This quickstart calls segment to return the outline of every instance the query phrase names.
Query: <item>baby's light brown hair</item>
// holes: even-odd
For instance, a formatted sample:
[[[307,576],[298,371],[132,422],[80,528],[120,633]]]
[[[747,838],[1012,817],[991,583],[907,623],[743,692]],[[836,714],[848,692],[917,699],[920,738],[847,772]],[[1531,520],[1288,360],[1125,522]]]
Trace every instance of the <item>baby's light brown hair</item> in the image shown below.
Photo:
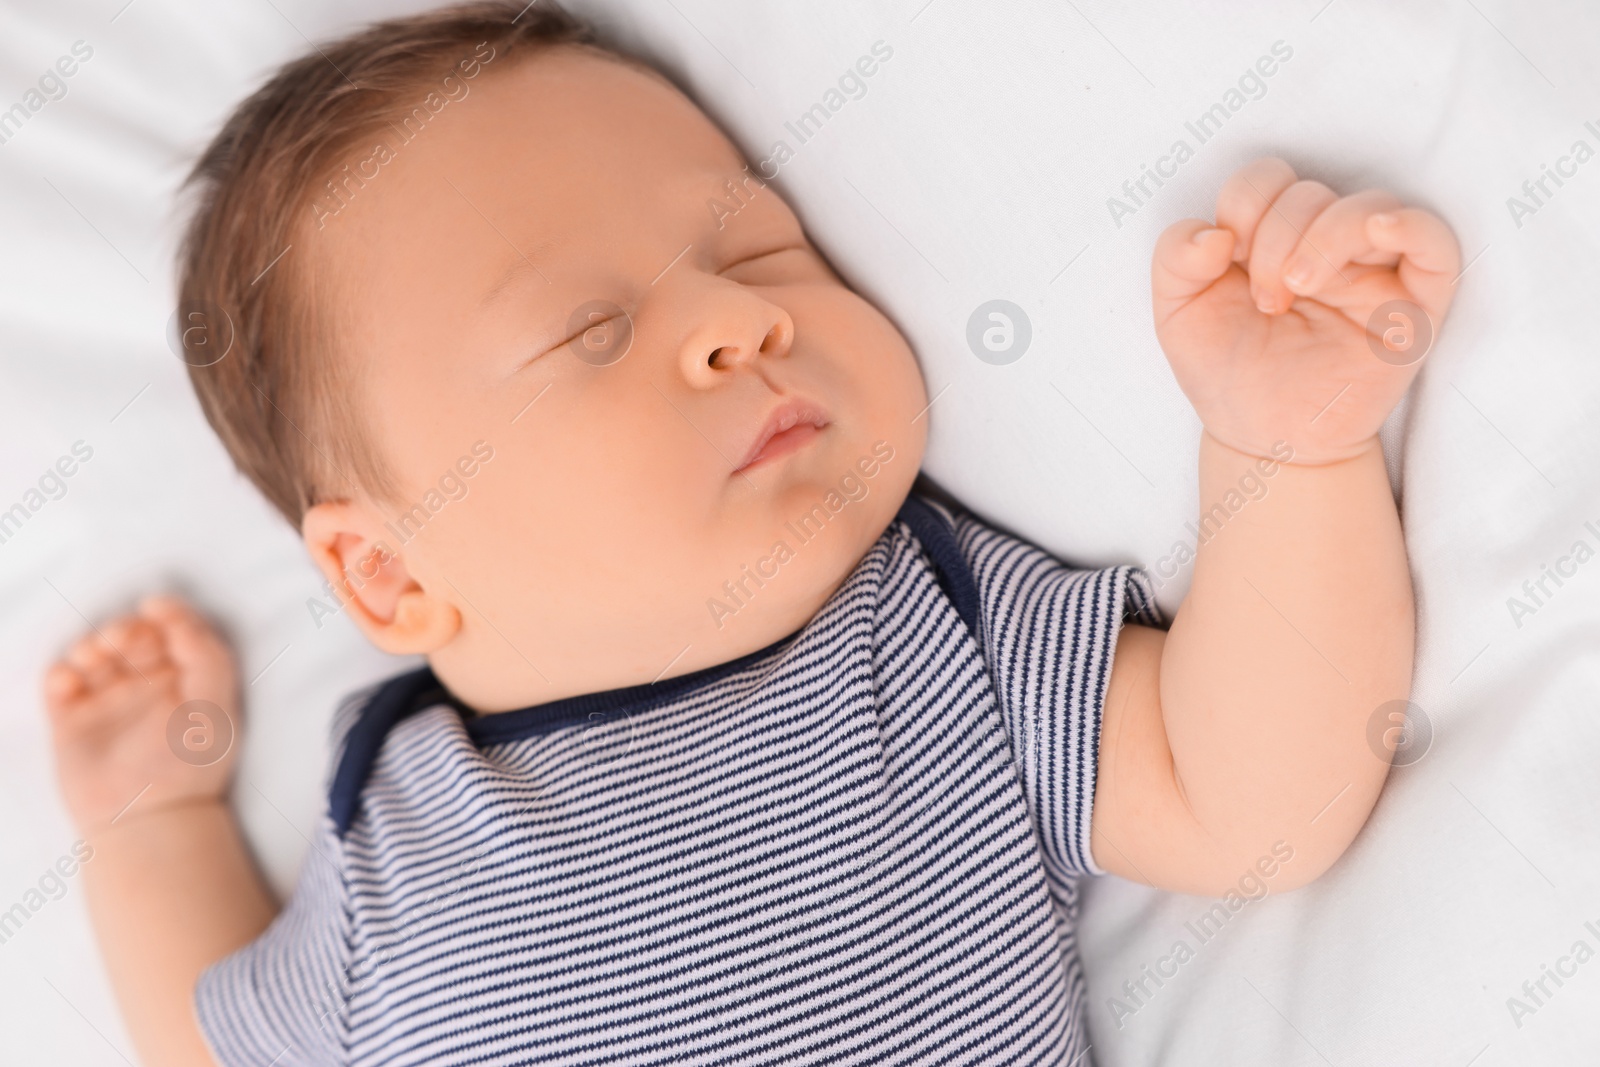
[[[204,413],[238,467],[297,529],[307,509],[323,500],[349,498],[358,490],[378,500],[393,500],[398,492],[392,473],[371,445],[349,359],[341,359],[331,322],[328,279],[319,275],[312,249],[293,247],[298,235],[320,230],[412,138],[425,135],[428,123],[449,120],[449,107],[470,106],[470,83],[489,67],[504,67],[554,46],[574,47],[661,76],[637,60],[599,45],[592,29],[549,0],[483,0],[371,25],[287,64],[236,108],[183,183],[198,199],[179,248],[176,338]]]

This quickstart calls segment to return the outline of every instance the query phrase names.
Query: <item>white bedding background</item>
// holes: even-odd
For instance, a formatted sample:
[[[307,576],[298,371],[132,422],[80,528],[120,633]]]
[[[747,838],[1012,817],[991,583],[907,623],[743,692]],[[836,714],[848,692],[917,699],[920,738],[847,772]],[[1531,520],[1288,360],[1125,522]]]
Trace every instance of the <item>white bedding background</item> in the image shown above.
[[[1455,227],[1468,262],[1453,312],[1413,392],[1385,430],[1419,595],[1419,644],[1414,695],[1434,734],[1421,761],[1396,769],[1369,826],[1323,881],[1201,922],[1212,902],[1103,878],[1090,887],[1080,927],[1099,1065],[1586,1064],[1600,1062],[1600,954],[1600,913],[1600,349],[1593,324],[1600,285],[1600,8],[1573,2],[1313,0],[1222,4],[943,0],[738,4],[701,0],[582,0],[572,5],[676,76],[758,161],[787,143],[777,183],[843,274],[896,320],[919,354],[934,400],[927,472],[977,512],[1081,564],[1135,561],[1170,575],[1162,603],[1175,609],[1189,576],[1172,561],[1196,512],[1196,419],[1171,377],[1149,324],[1148,261],[1155,235],[1175,218],[1208,213],[1221,180],[1247,159],[1273,152],[1343,192],[1378,184],[1439,212]],[[74,838],[56,798],[37,689],[41,669],[78,632],[159,587],[187,591],[226,625],[243,658],[249,732],[236,799],[251,839],[281,893],[291,886],[322,803],[326,723],[338,695],[402,665],[370,650],[342,617],[317,623],[307,602],[323,593],[294,536],[229,466],[167,345],[176,182],[228,110],[276,64],[352,22],[427,4],[293,0],[40,0],[10,7],[0,39],[0,112],[18,102],[81,40],[92,53],[0,147],[0,510],[43,499],[0,549],[0,912],[24,906],[0,947],[0,1063],[118,1064],[132,1058],[87,928],[78,878],[49,875]],[[1028,350],[1004,366],[980,360],[966,342],[972,312],[998,298],[1022,308],[1032,329]],[[78,441],[93,454],[60,484],[40,477]],[[1569,573],[1534,604],[1522,590],[1550,565]],[[879,41],[892,53],[867,78],[844,78]],[[1203,139],[1188,125],[1219,103],[1226,115]],[[1136,198],[1124,189],[1158,164],[1168,175]],[[803,144],[787,125],[820,104]]]

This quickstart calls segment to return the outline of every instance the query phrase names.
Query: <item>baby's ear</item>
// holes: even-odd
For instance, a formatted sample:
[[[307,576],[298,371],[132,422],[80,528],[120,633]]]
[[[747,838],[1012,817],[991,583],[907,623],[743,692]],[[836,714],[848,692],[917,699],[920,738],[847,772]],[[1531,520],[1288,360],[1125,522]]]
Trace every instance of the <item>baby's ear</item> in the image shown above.
[[[461,617],[455,606],[426,591],[408,572],[403,558],[385,540],[382,524],[369,510],[349,501],[319,503],[308,509],[302,521],[302,536],[310,555],[358,627],[378,649],[395,655],[429,654],[445,646],[461,628]]]

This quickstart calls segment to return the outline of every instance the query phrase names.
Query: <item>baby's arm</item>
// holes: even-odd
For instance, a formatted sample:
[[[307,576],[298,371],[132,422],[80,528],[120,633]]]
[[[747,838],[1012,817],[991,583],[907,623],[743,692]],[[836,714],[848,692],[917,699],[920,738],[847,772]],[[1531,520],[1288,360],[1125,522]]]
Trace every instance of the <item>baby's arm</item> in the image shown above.
[[[1240,170],[1219,195],[1216,228],[1197,219],[1176,223],[1159,239],[1152,275],[1157,333],[1178,379],[1205,426],[1200,449],[1200,497],[1203,513],[1228,498],[1225,523],[1198,546],[1192,586],[1168,633],[1130,624],[1119,636],[1105,704],[1093,821],[1095,859],[1110,872],[1176,891],[1220,896],[1247,875],[1272,869],[1271,888],[1293,888],[1319,876],[1342,854],[1368,817],[1389,769],[1388,752],[1370,745],[1367,725],[1382,704],[1409,696],[1415,610],[1404,543],[1376,432],[1417,371],[1423,351],[1374,353],[1367,326],[1377,311],[1383,328],[1416,324],[1418,304],[1436,329],[1447,309],[1459,261],[1458,245],[1442,221],[1376,190],[1341,199],[1319,183],[1298,181],[1283,161],[1267,158]],[[1394,320],[1382,305],[1397,299],[1413,305]]]
[[[211,763],[203,745],[219,711],[237,724],[238,688],[232,656],[213,631],[190,608],[171,598],[151,598],[134,614],[82,639],[44,678],[59,782],[71,818],[93,853],[83,867],[88,908],[124,1020],[143,1062],[164,1067],[212,1067],[191,1005],[197,977],[206,967],[259,936],[277,912],[277,905],[248,852],[224,796],[234,757],[230,750]],[[190,759],[180,759],[168,742],[169,717],[190,700],[204,718],[183,717]]]

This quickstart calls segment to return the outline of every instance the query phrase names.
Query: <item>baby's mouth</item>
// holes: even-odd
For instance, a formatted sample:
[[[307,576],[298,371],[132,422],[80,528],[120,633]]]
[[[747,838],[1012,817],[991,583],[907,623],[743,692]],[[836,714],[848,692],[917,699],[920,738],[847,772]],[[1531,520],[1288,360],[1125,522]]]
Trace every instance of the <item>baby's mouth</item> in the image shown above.
[[[820,434],[831,423],[828,415],[819,405],[799,397],[788,397],[770,413],[732,473],[738,474],[758,465],[774,460],[802,448]]]

